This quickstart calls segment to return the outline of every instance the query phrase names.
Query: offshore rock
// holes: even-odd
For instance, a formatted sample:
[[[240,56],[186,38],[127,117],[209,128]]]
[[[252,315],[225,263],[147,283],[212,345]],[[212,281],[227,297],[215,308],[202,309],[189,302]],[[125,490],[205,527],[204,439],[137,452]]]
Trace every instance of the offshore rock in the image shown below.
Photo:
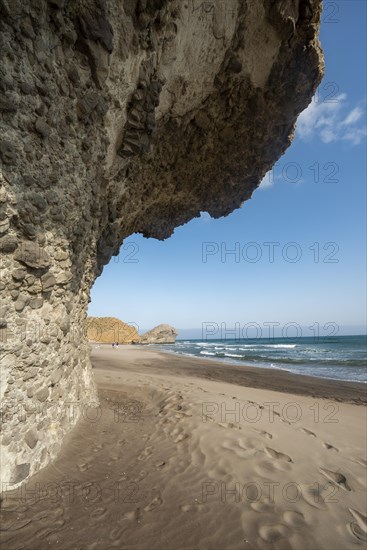
[[[168,344],[175,343],[178,333],[176,329],[166,324],[161,324],[147,332],[142,335],[139,339],[138,344]]]

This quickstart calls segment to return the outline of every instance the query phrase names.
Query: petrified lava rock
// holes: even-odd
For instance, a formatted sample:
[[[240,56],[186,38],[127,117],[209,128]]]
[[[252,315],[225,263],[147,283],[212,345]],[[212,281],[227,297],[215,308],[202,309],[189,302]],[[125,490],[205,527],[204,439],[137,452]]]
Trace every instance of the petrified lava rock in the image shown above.
[[[309,104],[322,75],[322,56],[317,38],[322,0],[199,0],[0,0],[0,108],[1,112],[0,157],[2,175],[0,192],[1,308],[3,429],[2,444],[2,481],[20,483],[57,455],[63,437],[80,415],[83,404],[97,399],[85,336],[86,314],[91,286],[113,254],[118,252],[123,239],[135,232],[162,240],[170,236],[175,227],[206,211],[213,217],[226,216],[250,197],[267,171],[289,146],[298,114]]]
[[[166,344],[175,343],[178,333],[176,329],[166,324],[160,324],[149,331],[143,334],[136,343],[141,344]]]

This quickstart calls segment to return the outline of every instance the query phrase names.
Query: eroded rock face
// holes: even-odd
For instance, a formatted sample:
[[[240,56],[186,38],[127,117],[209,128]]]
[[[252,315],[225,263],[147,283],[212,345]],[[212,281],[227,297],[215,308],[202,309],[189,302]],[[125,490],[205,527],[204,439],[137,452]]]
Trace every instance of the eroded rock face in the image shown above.
[[[168,344],[175,343],[178,333],[176,329],[166,324],[160,324],[149,331],[143,334],[136,343],[141,344]]]
[[[123,239],[135,232],[162,240],[170,236],[175,227],[206,211],[214,217],[227,215],[249,198],[267,171],[289,146],[298,114],[307,106],[321,78],[322,58],[317,38],[322,0],[211,0],[0,0],[0,108],[1,112],[0,157],[2,176],[0,194],[1,305],[0,324],[3,351],[2,364],[2,481],[20,483],[56,456],[64,436],[82,413],[82,405],[97,400],[85,335],[86,316],[90,287],[112,255],[117,253]]]
[[[129,344],[139,341],[139,336],[136,327],[129,325],[118,319],[111,317],[88,317],[87,322],[87,337],[90,341],[102,343],[110,343]]]

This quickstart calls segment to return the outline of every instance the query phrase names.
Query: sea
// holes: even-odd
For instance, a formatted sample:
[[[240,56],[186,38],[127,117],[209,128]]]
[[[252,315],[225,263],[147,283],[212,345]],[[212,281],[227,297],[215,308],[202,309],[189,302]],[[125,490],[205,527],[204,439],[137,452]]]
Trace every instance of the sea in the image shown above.
[[[335,336],[320,338],[309,337],[289,338],[225,340],[177,340],[175,344],[168,344],[160,346],[162,350],[185,356],[197,357],[219,361],[225,364],[239,364],[262,368],[271,368],[285,370],[295,374],[315,376],[322,378],[367,383],[367,336]]]

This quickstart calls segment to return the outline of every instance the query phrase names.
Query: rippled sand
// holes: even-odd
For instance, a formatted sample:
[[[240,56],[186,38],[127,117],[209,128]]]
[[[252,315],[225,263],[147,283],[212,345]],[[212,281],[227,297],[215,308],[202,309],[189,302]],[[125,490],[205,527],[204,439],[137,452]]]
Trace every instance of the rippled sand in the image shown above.
[[[117,349],[93,346],[92,357],[100,394],[100,409],[91,405],[83,411],[83,418],[66,440],[58,460],[37,474],[22,487],[2,495],[2,544],[7,550],[59,548],[81,550],[104,550],[109,548],[170,550],[175,549],[346,549],[365,548],[367,535],[366,510],[366,411],[365,406],[343,401],[364,402],[363,386],[290,376],[282,373],[232,367],[127,346]],[[273,390],[287,386],[288,394]]]

